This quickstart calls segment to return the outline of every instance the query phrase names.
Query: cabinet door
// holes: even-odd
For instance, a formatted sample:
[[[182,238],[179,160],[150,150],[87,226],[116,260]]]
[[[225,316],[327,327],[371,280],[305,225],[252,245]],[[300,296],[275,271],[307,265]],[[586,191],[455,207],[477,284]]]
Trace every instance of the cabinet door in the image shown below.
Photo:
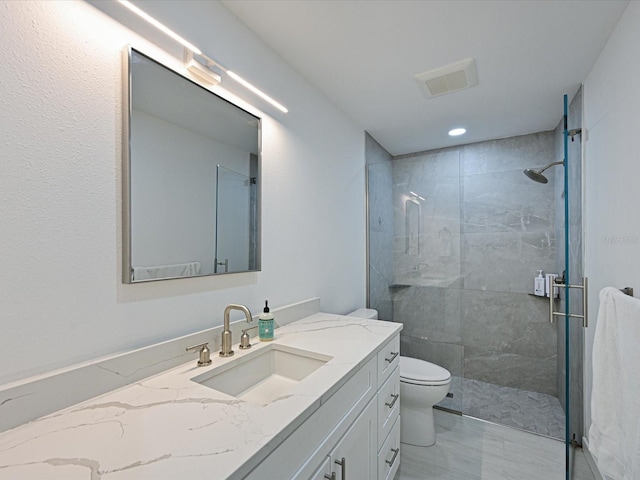
[[[374,398],[341,439],[331,454],[332,469],[336,474],[336,480],[377,480],[377,403]]]
[[[331,477],[332,471],[331,459],[328,455],[320,466],[312,475],[309,480],[324,480]]]

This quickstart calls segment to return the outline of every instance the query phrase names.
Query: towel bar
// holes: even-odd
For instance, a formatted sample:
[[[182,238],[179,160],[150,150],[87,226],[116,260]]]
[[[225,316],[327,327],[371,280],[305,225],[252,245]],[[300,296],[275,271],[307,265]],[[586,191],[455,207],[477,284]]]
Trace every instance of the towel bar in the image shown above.
[[[626,287],[622,289],[620,289],[620,291],[629,296],[633,297],[634,295],[634,291],[633,287]]]

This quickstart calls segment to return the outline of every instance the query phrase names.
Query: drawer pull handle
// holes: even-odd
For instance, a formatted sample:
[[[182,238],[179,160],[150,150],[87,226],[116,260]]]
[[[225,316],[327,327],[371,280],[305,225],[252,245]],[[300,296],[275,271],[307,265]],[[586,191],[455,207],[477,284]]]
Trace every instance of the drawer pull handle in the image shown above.
[[[399,394],[391,394],[392,399],[393,398],[391,402],[385,402],[385,405],[392,409],[397,401],[399,397]]]
[[[394,452],[393,457],[390,459],[392,460],[385,460],[385,462],[391,466],[393,465],[399,452],[399,448],[395,448],[397,449],[391,449],[392,452]]]
[[[342,456],[341,461],[337,460],[334,461],[334,463],[341,466],[341,480],[346,480],[346,458]]]
[[[391,353],[391,357],[389,358],[385,358],[385,361],[392,363],[399,354],[399,352],[389,352]]]
[[[324,475],[324,478],[328,480],[336,480],[336,474],[337,473],[333,472],[332,473],[330,476],[327,474]]]

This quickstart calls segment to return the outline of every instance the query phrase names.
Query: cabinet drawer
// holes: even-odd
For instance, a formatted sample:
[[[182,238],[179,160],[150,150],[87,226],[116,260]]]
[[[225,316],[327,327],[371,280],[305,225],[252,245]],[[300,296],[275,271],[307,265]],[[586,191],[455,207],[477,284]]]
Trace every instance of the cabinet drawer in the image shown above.
[[[380,451],[378,455],[378,480],[392,480],[394,477],[399,467],[400,461],[400,418],[398,417]]]
[[[400,349],[400,338],[397,334],[392,340],[379,351],[377,355],[378,371],[378,386],[383,385],[386,379],[394,370],[399,365]]]
[[[378,392],[377,400],[378,426],[378,443],[377,447],[379,450],[387,437],[399,415],[400,409],[400,381],[399,368],[396,368]]]

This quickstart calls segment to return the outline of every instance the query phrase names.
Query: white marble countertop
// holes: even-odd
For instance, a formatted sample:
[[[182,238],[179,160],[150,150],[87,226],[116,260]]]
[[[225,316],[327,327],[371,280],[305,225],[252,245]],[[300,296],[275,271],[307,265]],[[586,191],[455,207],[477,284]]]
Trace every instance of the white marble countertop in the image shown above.
[[[319,313],[276,330],[276,339],[272,342],[255,344],[252,349],[243,351],[234,346],[235,357],[221,358],[214,351],[210,367],[197,367],[195,360],[152,377],[38,419],[0,434],[0,479],[134,479],[237,478],[244,477],[332,395],[387,342],[402,328],[401,324]],[[298,384],[285,396],[265,406],[250,404],[191,381],[194,377],[241,356],[249,354],[272,343],[277,343],[334,357]]]

